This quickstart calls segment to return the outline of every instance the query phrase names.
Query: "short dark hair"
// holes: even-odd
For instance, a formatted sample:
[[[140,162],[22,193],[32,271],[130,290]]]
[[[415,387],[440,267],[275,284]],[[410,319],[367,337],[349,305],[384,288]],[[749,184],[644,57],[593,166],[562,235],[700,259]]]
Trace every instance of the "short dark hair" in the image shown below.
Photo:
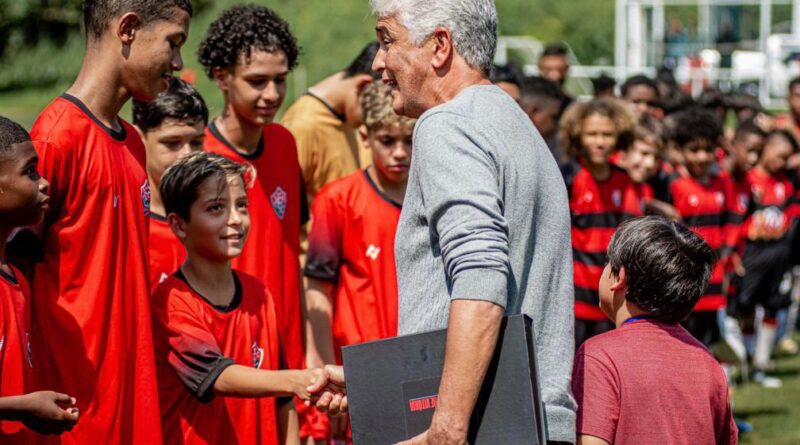
[[[380,73],[372,69],[372,65],[379,48],[379,43],[376,41],[372,41],[365,46],[358,55],[345,70],[345,78],[350,78],[359,75],[370,75],[374,78],[378,79],[381,75]]]
[[[492,68],[489,74],[489,80],[494,84],[502,82],[511,83],[518,86],[520,89],[523,86],[524,78],[522,71],[513,63],[509,62],[507,65],[501,65],[493,64]]]
[[[800,76],[793,78],[790,82],[788,87],[788,91],[791,92],[792,89],[796,86],[800,85]]]
[[[692,96],[678,89],[676,89],[662,99],[661,103],[661,107],[666,115],[674,114],[696,105],[696,103],[692,97]]]
[[[205,37],[201,43],[198,52],[199,63],[204,66],[207,74],[212,78],[213,68],[227,68],[237,65],[241,56],[248,62],[253,49],[269,52],[283,51],[286,55],[289,69],[293,69],[296,65],[300,50],[287,22],[280,17],[277,13],[267,7],[252,5],[237,5],[225,11],[210,26]]]
[[[795,137],[790,130],[781,128],[779,129],[775,129],[771,131],[766,135],[766,139],[768,140],[775,137],[781,137],[785,139],[789,143],[792,148],[793,153],[800,153],[800,146],[797,141]]]
[[[601,91],[613,90],[616,85],[616,81],[605,73],[603,73],[599,76],[591,79],[592,84],[594,93],[596,94]]]
[[[710,109],[727,108],[728,106],[728,96],[720,90],[715,88],[709,88],[702,91],[697,101],[700,106]]]
[[[11,147],[16,144],[31,141],[31,138],[27,130],[26,130],[19,124],[5,117],[0,116],[0,160],[5,160]]]
[[[560,42],[554,42],[547,44],[544,48],[540,57],[549,56],[568,56],[568,48],[564,43]]]
[[[181,79],[175,78],[170,83],[168,89],[160,93],[154,100],[147,102],[134,99],[132,107],[133,115],[133,123],[144,133],[161,126],[165,120],[171,119],[178,122],[196,124],[201,122],[206,126],[209,113],[205,102],[196,89]]]
[[[657,85],[656,81],[644,75],[634,75],[625,81],[620,88],[621,96],[626,97],[630,89],[636,86],[645,86],[651,88],[655,92],[656,96],[660,97],[660,92]]]
[[[84,27],[88,38],[99,39],[103,35],[110,21],[128,12],[134,12],[138,14],[143,24],[161,20],[169,20],[174,17],[173,9],[178,8],[185,11],[192,17],[193,11],[191,0],[84,0],[82,6]]]
[[[698,140],[702,140],[707,142],[711,145],[717,144],[722,134],[722,125],[721,120],[717,114],[710,110],[699,106],[693,106],[683,111],[676,113],[674,117],[674,125],[670,131],[672,140],[680,147],[683,147],[690,142]]]
[[[565,95],[558,84],[543,77],[539,76],[531,76],[525,78],[521,87],[520,104],[527,112],[534,106],[539,104],[543,101],[549,100],[560,104],[564,102]]]
[[[741,141],[745,136],[749,134],[753,134],[761,137],[766,138],[767,134],[761,127],[757,125],[753,119],[749,119],[740,123],[737,127],[734,136],[733,141]]]
[[[653,314],[659,320],[669,323],[678,323],[688,316],[706,289],[716,260],[716,254],[705,241],[685,226],[662,217],[647,216],[630,220],[621,224],[613,236],[608,248],[608,259],[611,270],[616,276],[624,266],[626,273],[626,300]]]
[[[221,155],[208,152],[201,151],[191,153],[172,164],[164,173],[160,181],[159,191],[163,201],[166,214],[175,213],[187,222],[190,220],[190,210],[198,195],[199,188],[208,178],[217,178],[223,180],[230,176],[239,176],[247,184],[245,176],[248,169],[246,165],[237,163]]]

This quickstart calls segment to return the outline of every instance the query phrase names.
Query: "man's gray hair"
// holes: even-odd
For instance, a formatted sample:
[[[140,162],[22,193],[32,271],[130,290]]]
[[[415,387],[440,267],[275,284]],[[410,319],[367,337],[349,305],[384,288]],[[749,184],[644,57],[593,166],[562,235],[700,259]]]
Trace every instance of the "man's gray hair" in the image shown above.
[[[488,75],[492,66],[496,48],[497,36],[497,14],[494,0],[369,0],[372,13],[380,17],[396,16],[400,23],[408,29],[411,42],[416,45],[421,45],[440,26],[446,28],[450,31],[456,52],[462,56],[469,65]]]

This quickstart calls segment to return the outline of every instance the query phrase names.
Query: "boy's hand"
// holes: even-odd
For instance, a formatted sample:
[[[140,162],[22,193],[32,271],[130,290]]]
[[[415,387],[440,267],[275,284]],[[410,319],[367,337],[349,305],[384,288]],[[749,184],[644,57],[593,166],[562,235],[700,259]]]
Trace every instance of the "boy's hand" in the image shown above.
[[[68,395],[49,391],[41,391],[28,394],[22,397],[21,416],[20,420],[29,428],[41,434],[60,434],[73,428],[79,417],[79,409],[75,406],[76,400]]]
[[[322,368],[314,368],[298,371],[298,377],[293,391],[300,400],[307,401],[311,400],[313,393],[309,390],[312,386],[312,385],[320,379],[324,372]]]
[[[325,365],[324,371],[314,383],[308,388],[309,392],[313,395],[312,400],[315,404],[316,408],[322,412],[327,412],[332,415],[336,415],[346,412],[348,404],[346,394],[346,387],[343,369],[341,366]]]

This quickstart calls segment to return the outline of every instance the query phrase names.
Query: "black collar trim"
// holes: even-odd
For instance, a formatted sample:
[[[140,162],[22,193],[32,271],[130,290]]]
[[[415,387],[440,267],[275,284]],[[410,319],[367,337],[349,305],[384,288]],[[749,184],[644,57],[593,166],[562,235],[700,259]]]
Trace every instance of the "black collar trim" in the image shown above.
[[[9,273],[2,269],[0,269],[0,278],[4,279],[6,281],[15,286],[19,284],[19,280],[13,272]]]
[[[380,197],[388,203],[399,209],[402,209],[402,205],[399,203],[393,200],[378,187],[372,179],[368,173],[367,168],[362,171],[364,176],[371,187]]]
[[[199,292],[190,284],[180,268],[173,274],[185,283],[193,292],[199,296],[216,310],[222,313],[229,313],[239,308],[241,304],[243,296],[243,292],[241,283],[236,273],[232,271],[235,287],[235,291],[233,299],[228,305],[222,306],[213,304],[211,301]]]
[[[151,211],[149,214],[152,219],[163,222],[168,222],[168,218],[166,216],[162,215],[156,213]]]
[[[61,97],[79,107],[83,112],[112,138],[117,141],[124,142],[127,136],[125,127],[119,118],[116,119],[120,127],[120,130],[116,130],[107,126],[98,119],[89,109],[84,103],[77,98],[67,93],[63,93]]]
[[[328,102],[322,98],[310,92],[308,92],[305,94],[317,100],[323,104],[329,111],[332,114],[339,120],[343,123],[347,122],[346,121],[346,117],[344,113],[340,113],[334,110],[332,106]]]
[[[222,135],[217,126],[215,120],[211,121],[208,126],[209,132],[229,149],[238,155],[248,160],[254,160],[260,157],[264,151],[264,147],[263,132],[261,137],[259,140],[256,150],[252,153],[246,153],[239,150],[235,147]]]

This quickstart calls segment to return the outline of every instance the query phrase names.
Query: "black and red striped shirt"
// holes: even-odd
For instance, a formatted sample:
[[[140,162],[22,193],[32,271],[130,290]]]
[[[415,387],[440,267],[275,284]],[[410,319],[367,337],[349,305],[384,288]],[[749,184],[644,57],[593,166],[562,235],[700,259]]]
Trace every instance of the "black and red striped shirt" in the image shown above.
[[[705,183],[689,176],[676,174],[670,179],[668,202],[674,206],[689,228],[707,242],[712,249],[717,253],[718,261],[712,273],[708,288],[695,307],[694,311],[713,311],[726,307],[726,300],[723,294],[723,281],[725,264],[735,244],[736,236],[741,218],[737,218],[736,203],[734,196],[733,184],[728,174],[712,174]]]
[[[588,169],[579,166],[573,173],[564,175],[569,190],[570,204],[575,294],[575,314],[577,318],[588,320],[606,320],[605,316],[598,307],[599,301],[598,286],[602,271],[607,261],[607,248],[616,229],[622,222],[643,215],[643,199],[652,195],[648,186],[633,183],[625,171],[612,165],[610,176],[605,181],[599,181],[592,176]]]

